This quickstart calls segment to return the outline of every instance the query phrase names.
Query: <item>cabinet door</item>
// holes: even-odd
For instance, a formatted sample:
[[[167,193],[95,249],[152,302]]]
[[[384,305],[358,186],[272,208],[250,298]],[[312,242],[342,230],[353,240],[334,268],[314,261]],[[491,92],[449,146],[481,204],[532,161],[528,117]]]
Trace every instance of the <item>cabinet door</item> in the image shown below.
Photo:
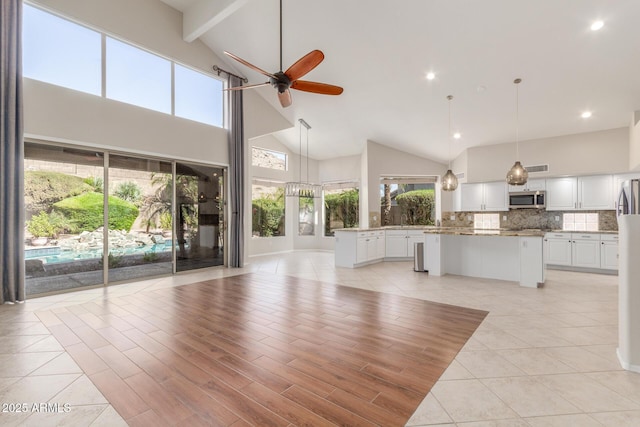
[[[572,241],[572,265],[574,266],[592,268],[600,268],[600,240],[587,240],[577,239]]]
[[[555,178],[546,180],[546,210],[573,210],[577,209],[577,179],[573,177],[566,178]]]
[[[385,247],[385,256],[389,258],[404,257],[408,257],[407,246],[407,237],[405,232],[405,235],[391,235],[387,234],[386,238]]]
[[[356,263],[359,263],[367,261],[367,248],[368,238],[366,237],[358,237],[357,239],[356,256]]]
[[[508,185],[509,192],[535,191],[544,191],[546,187],[545,179],[530,179],[524,186]]]
[[[498,182],[492,182],[484,183],[484,210],[489,211],[508,211],[508,188],[506,182],[500,181]]]
[[[565,238],[547,238],[545,243],[546,245],[546,263],[556,265],[571,265],[572,259],[572,246],[570,237]]]
[[[461,211],[479,211],[483,210],[484,200],[484,184],[460,184],[461,194]]]
[[[373,236],[371,237],[367,237],[366,241],[367,245],[367,261],[373,260],[376,259],[377,249],[377,243],[376,238],[377,237]]]
[[[592,176],[578,177],[578,209],[595,210],[599,210],[614,209],[612,190],[613,186],[612,181],[612,175],[604,175],[600,176]]]
[[[602,235],[601,238],[601,268],[605,269],[609,269],[618,270],[618,236]]]
[[[384,232],[382,232],[382,235],[378,235],[375,237],[376,241],[376,257],[377,259],[381,259],[385,257],[385,239]]]
[[[453,192],[452,197],[452,202],[453,206],[452,207],[454,212],[459,212],[463,211],[462,208],[462,194],[461,196],[462,190],[461,191],[462,185],[459,185],[457,189]]]

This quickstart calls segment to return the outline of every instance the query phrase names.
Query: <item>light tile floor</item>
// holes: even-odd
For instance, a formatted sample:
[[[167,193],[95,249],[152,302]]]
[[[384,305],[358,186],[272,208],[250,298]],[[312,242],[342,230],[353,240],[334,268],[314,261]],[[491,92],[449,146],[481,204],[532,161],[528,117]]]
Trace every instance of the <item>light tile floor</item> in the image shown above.
[[[218,269],[33,299],[24,304],[0,306],[0,404],[27,404],[25,412],[0,412],[0,425],[56,425],[111,426],[125,425],[121,418],[40,321],[36,312],[71,306],[95,300],[102,301],[151,289],[175,286],[252,271],[295,276],[382,292],[486,310],[490,313],[410,419],[407,426],[517,427],[522,426],[640,426],[640,375],[622,370],[616,358],[617,334],[617,276],[612,276],[549,270],[546,285],[540,289],[521,288],[516,283],[454,276],[434,277],[413,271],[411,262],[387,262],[357,269],[334,268],[333,252],[300,252],[251,258],[244,269]],[[57,404],[60,412],[51,414]]]

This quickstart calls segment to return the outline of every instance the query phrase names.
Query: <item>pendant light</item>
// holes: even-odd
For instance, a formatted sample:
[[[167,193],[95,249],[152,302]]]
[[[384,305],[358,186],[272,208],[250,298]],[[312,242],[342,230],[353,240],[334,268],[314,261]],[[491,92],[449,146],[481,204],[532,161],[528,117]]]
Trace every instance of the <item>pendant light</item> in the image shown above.
[[[302,118],[298,120],[300,124],[299,141],[299,182],[289,182],[285,183],[285,196],[292,197],[300,197],[313,198],[320,197],[321,191],[321,187],[318,185],[309,183],[308,179],[309,169],[309,130],[312,127]],[[302,182],[302,127],[306,127],[306,180]]]
[[[518,139],[519,137],[518,133],[519,117],[519,97],[518,86],[522,81],[519,77],[513,81],[516,86],[516,162],[508,172],[506,178],[507,183],[510,185],[516,185],[518,186],[526,184],[528,177],[528,173],[526,169],[520,162],[518,159],[519,157],[519,143]]]
[[[449,117],[448,130],[449,160],[449,167],[447,171],[442,178],[442,191],[455,191],[458,185],[458,181],[456,175],[452,172],[451,167],[451,102],[453,98],[453,95],[448,95],[447,98],[449,102]]]

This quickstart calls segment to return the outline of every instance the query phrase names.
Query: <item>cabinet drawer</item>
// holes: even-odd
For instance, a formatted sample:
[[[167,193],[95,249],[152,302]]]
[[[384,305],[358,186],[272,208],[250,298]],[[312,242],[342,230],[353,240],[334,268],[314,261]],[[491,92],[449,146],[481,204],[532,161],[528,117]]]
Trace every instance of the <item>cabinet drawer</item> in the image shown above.
[[[545,236],[545,238],[550,239],[571,239],[571,233],[546,233]]]
[[[424,231],[422,230],[411,230],[407,232],[408,236],[413,237],[419,236],[423,236],[424,235]]]
[[[601,236],[601,240],[604,241],[610,241],[617,242],[619,236],[616,234],[602,234]]]
[[[572,233],[570,237],[574,240],[600,240],[600,234],[579,233]]]
[[[407,231],[405,230],[386,230],[386,235],[389,236],[405,236],[407,235]]]

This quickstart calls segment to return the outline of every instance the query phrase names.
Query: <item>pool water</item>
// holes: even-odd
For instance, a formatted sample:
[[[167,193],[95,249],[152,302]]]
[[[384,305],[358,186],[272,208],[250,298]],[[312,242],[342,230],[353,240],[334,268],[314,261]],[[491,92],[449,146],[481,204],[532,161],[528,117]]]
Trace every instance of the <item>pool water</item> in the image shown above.
[[[63,263],[91,259],[98,259],[102,258],[102,248],[80,252],[66,251],[62,251],[61,248],[57,247],[50,247],[25,250],[25,260],[38,259],[46,264]],[[114,249],[109,252],[115,256],[132,255],[143,255],[149,253],[170,253],[172,249],[171,241],[168,241],[167,244],[155,244],[151,246],[147,246],[132,248],[122,248]]]

